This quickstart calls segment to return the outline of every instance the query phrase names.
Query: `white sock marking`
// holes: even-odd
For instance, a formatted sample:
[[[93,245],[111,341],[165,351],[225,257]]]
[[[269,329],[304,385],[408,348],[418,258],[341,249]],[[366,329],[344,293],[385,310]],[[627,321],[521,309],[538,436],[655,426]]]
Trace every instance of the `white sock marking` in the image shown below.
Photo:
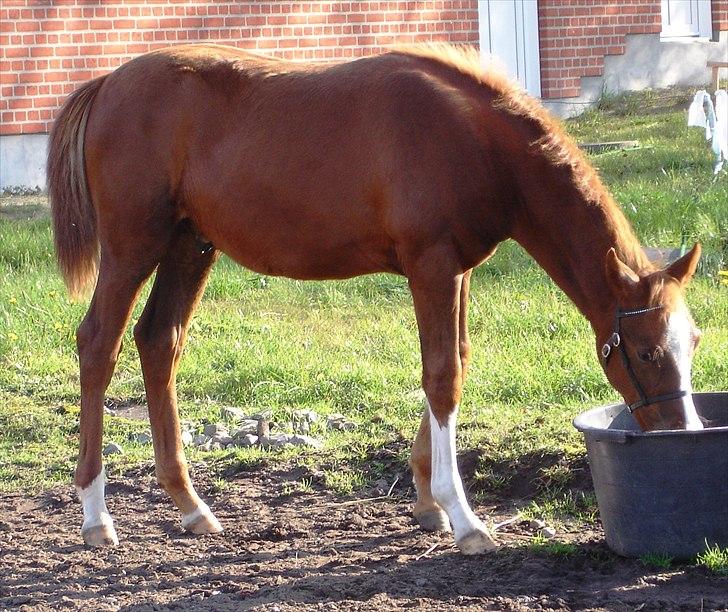
[[[77,493],[83,507],[84,519],[82,527],[82,532],[94,527],[103,525],[109,528],[113,534],[113,538],[117,539],[113,525],[113,520],[107,509],[104,498],[105,476],[105,469],[102,467],[101,471],[88,487],[83,489],[76,487]]]
[[[200,501],[198,507],[193,512],[183,515],[182,522],[182,527],[186,529],[202,516],[206,516],[214,523],[219,523],[208,506],[204,502]]]
[[[474,530],[486,530],[484,525],[471,510],[465,496],[461,479],[457,468],[455,435],[458,407],[456,406],[444,427],[440,425],[430,409],[430,419],[432,462],[431,491],[438,504],[444,509],[450,520],[456,541]]]
[[[685,417],[685,429],[690,430],[703,430],[703,425],[698,415],[692,398],[691,371],[692,326],[686,312],[676,311],[669,315],[667,330],[667,345],[677,364],[679,375],[679,388],[688,391],[687,395],[681,400]]]

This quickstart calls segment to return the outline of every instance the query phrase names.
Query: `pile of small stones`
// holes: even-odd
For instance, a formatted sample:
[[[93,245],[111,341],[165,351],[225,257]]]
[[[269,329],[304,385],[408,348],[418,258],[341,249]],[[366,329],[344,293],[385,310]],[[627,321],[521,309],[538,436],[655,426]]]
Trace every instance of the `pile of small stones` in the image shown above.
[[[271,420],[272,412],[266,411],[248,415],[243,410],[233,407],[222,407],[221,412],[221,422],[203,424],[197,427],[192,423],[182,423],[182,440],[185,446],[192,446],[205,451],[257,446],[268,449],[278,449],[297,446],[321,448],[323,444],[321,440],[308,435],[314,429],[320,430],[349,431],[356,428],[356,424],[341,414],[336,413],[324,417],[315,411],[303,409],[293,411],[291,421],[283,427],[292,433],[271,433],[271,430],[278,429],[278,425]],[[144,445],[152,443],[151,432],[145,431],[131,435],[131,442]],[[114,442],[110,442],[103,449],[103,455],[124,453],[122,447]]]

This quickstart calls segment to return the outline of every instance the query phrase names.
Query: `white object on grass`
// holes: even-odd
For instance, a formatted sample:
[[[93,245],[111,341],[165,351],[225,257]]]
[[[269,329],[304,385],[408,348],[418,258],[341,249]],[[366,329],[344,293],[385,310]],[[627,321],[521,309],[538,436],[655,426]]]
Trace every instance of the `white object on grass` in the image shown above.
[[[726,92],[721,90],[716,92],[716,102],[715,107],[710,95],[704,90],[700,90],[695,95],[688,111],[688,126],[703,127],[705,131],[706,140],[712,140],[712,149],[716,159],[714,166],[714,175],[718,174],[722,168],[725,161],[728,157],[728,101]]]

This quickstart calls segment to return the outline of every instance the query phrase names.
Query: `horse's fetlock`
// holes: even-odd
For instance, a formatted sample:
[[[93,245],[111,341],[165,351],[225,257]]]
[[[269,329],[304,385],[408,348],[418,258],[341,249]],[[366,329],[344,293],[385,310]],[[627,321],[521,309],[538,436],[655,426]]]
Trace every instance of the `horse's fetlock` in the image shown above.
[[[170,495],[181,492],[187,491],[190,487],[189,479],[185,476],[185,470],[179,464],[175,463],[174,464],[158,465],[156,471],[156,479],[161,488]]]

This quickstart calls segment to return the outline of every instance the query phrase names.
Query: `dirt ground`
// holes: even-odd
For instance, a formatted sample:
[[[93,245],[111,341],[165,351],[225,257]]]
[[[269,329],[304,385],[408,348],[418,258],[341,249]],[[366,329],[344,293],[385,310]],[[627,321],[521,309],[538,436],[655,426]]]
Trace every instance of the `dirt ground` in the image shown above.
[[[341,499],[323,490],[291,493],[291,483],[307,476],[304,468],[272,468],[228,474],[225,490],[215,492],[205,467],[196,466],[193,477],[226,529],[224,534],[197,538],[182,533],[178,515],[154,480],[150,466],[110,479],[106,500],[115,519],[121,543],[117,549],[93,550],[84,547],[79,533],[82,511],[70,488],[59,488],[36,497],[13,493],[0,499],[0,609],[183,610],[396,610],[404,608],[443,610],[463,608],[491,610],[728,610],[728,581],[695,566],[678,566],[665,572],[648,569],[637,560],[618,559],[603,545],[601,532],[577,528],[574,533],[559,533],[559,540],[577,545],[569,555],[528,548],[529,537],[516,523],[497,532],[503,545],[496,553],[464,558],[453,547],[450,536],[420,532],[410,521],[411,483],[403,481],[388,498]],[[489,511],[496,522],[510,515],[502,508],[475,508],[482,515]]]

